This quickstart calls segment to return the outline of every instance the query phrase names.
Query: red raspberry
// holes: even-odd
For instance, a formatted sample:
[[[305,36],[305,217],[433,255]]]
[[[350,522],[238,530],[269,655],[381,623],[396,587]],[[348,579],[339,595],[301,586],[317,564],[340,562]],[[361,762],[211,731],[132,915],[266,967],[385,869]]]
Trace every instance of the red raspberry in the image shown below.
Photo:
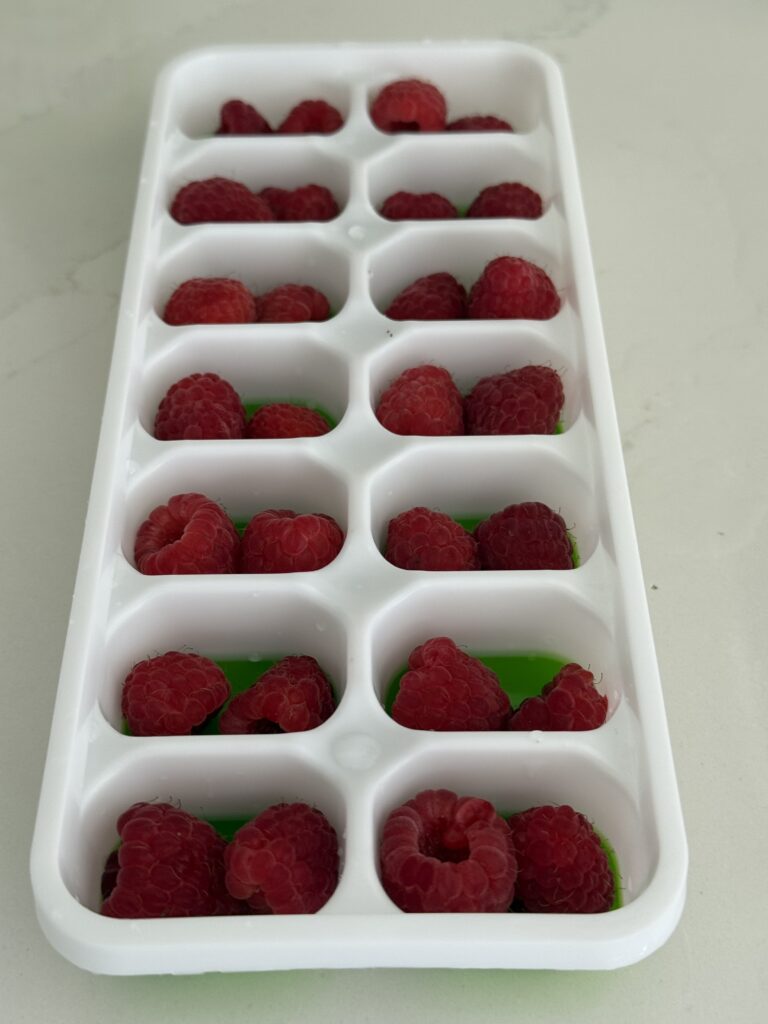
[[[444,131],[446,123],[446,101],[440,90],[430,83],[415,79],[407,79],[393,82],[383,87],[373,102],[370,111],[372,121],[382,132]]]
[[[217,134],[266,134],[271,133],[272,129],[264,117],[251,105],[241,100],[233,99],[223,104],[220,113],[220,124]]]
[[[333,195],[327,187],[315,184],[310,184],[291,190],[276,188],[266,188],[261,191],[260,196],[270,207],[278,221],[285,222],[330,221],[338,215],[339,207]]]
[[[561,414],[564,397],[561,379],[556,371],[546,366],[529,365],[508,372],[487,377],[477,383],[465,400],[465,414],[467,433],[477,435],[502,434],[552,434],[555,430]]]
[[[560,515],[541,502],[526,502],[511,505],[480,523],[474,531],[480,563],[483,569],[496,570],[552,569],[573,569],[573,556],[572,545],[564,521]]]
[[[263,406],[254,413],[246,428],[246,436],[250,438],[289,438],[321,436],[329,432],[330,426],[326,419],[317,411],[289,403],[274,403]]]
[[[376,409],[376,416],[381,424],[395,434],[436,436],[459,435],[464,434],[463,417],[463,399],[449,372],[440,366],[425,365],[403,371],[384,391]]]
[[[598,836],[586,818],[567,805],[534,807],[509,819],[519,870],[515,897],[527,911],[537,913],[596,913],[610,910],[614,899],[614,878]]]
[[[138,736],[189,735],[222,707],[230,695],[230,684],[219,666],[209,659],[196,654],[174,651],[142,661],[135,665],[124,681],[122,693],[122,712],[132,733]]]
[[[560,307],[560,300],[552,281],[542,269],[523,259],[516,257],[499,257],[488,264],[470,291],[467,316],[474,319],[549,319],[557,313]]]
[[[416,507],[393,518],[388,525],[385,558],[394,565],[404,569],[413,570],[445,571],[472,570],[480,568],[475,541],[471,534],[447,515],[424,507]]]
[[[321,321],[328,319],[330,315],[330,308],[327,298],[322,293],[310,286],[294,284],[284,284],[273,289],[256,300],[255,320],[266,323]]]
[[[246,900],[252,911],[261,914],[296,914],[315,913],[326,903],[335,890],[338,881],[339,865],[338,839],[334,829],[322,813],[303,803],[273,805],[237,831],[225,852],[226,884],[231,895],[237,899]]]
[[[337,131],[343,126],[343,119],[339,111],[324,100],[306,100],[301,102],[292,109],[277,130],[281,133],[299,134],[312,133],[329,134]]]
[[[466,315],[466,290],[450,273],[439,272],[418,279],[399,293],[386,310],[386,316],[395,320],[443,320],[464,319]]]
[[[169,804],[136,803],[118,818],[117,829],[122,841],[117,851],[117,877],[113,855],[107,861],[102,887],[108,894],[101,908],[101,914],[117,918],[162,918],[237,914],[242,912],[242,905],[227,893],[224,883],[224,851],[227,844],[210,825]]]
[[[236,573],[240,541],[237,531],[224,510],[216,502],[197,492],[172,496],[167,505],[156,507],[141,525],[136,536],[134,554],[137,570],[148,575],[227,573]]]
[[[397,696],[392,707],[392,718],[400,724],[411,729],[441,731],[486,731],[503,729],[510,710],[509,699],[501,687],[495,674],[480,661],[460,650],[453,641],[445,637],[430,639],[412,652],[408,660],[408,670],[401,679]]]
[[[569,731],[582,731],[596,729],[606,721],[608,703],[607,698],[599,693],[595,687],[593,674],[574,662],[563,667],[551,681],[544,686],[540,696],[527,698],[511,716],[507,727],[511,731],[541,730],[546,731],[562,730]]]
[[[396,905],[406,912],[506,912],[514,897],[517,868],[515,852],[509,828],[490,803],[480,798],[460,797],[447,790],[428,790],[422,792],[391,813],[385,822],[380,848],[380,859],[383,887]]]
[[[288,656],[266,671],[247,691],[234,697],[220,719],[220,731],[224,734],[255,734],[300,732],[316,728],[332,715],[335,706],[332,690],[326,677],[315,659],[308,656]]]
[[[493,115],[472,115],[454,120],[447,125],[447,131],[513,131],[512,126],[505,120]]]
[[[324,514],[298,514],[290,510],[266,510],[254,516],[246,528],[242,540],[242,568],[245,573],[279,573],[313,571],[322,568],[336,558],[344,542],[344,535],[335,520]]]
[[[231,385],[214,373],[195,373],[178,381],[170,387],[159,406],[154,425],[154,436],[159,440],[243,438],[245,427],[245,412],[240,398]]]
[[[240,281],[224,278],[196,278],[185,281],[174,291],[165,308],[163,318],[169,325],[249,323],[254,322],[256,305],[254,297]]]
[[[541,195],[521,183],[501,183],[482,190],[469,207],[466,217],[473,218],[497,218],[504,217],[534,219],[541,217],[543,210]]]
[[[413,193],[402,191],[390,195],[381,206],[380,213],[384,218],[395,221],[410,220],[452,219],[458,216],[455,206],[445,197],[437,193]]]
[[[174,199],[170,211],[173,218],[180,223],[188,225],[209,222],[267,222],[275,219],[272,209],[266,202],[241,183],[221,177],[191,182],[179,190]]]

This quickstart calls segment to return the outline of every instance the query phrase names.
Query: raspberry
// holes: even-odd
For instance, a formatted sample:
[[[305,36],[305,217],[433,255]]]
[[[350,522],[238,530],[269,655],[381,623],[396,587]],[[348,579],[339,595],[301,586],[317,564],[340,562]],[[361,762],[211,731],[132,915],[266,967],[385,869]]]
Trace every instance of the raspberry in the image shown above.
[[[281,133],[301,134],[310,133],[330,134],[340,129],[343,124],[343,119],[338,110],[323,100],[306,100],[301,102],[292,109],[277,130]]]
[[[330,315],[330,308],[327,298],[322,293],[310,286],[294,284],[284,284],[273,289],[256,300],[255,320],[266,323],[320,321],[326,320]]]
[[[553,434],[561,413],[564,397],[561,379],[556,371],[546,366],[529,365],[508,372],[484,378],[477,383],[465,400],[465,414],[467,433],[477,435],[502,434]]]
[[[312,437],[327,434],[331,428],[326,419],[317,411],[289,403],[274,403],[263,406],[254,413],[246,428],[246,436],[250,438],[283,438]]]
[[[135,543],[134,555],[137,568],[142,573],[151,575],[178,574],[230,573],[237,572],[239,539],[237,531],[225,512],[216,502],[199,493],[186,493],[172,496],[167,504],[154,509],[138,530]]]
[[[527,698],[512,715],[508,724],[509,731],[523,731],[534,730],[551,731],[555,730],[578,731],[592,730],[602,725],[606,719],[608,702],[606,697],[600,694],[595,687],[593,674],[574,662],[563,667],[551,681],[544,686],[540,696]]]
[[[384,391],[376,409],[376,416],[381,424],[395,434],[436,436],[459,435],[464,433],[463,418],[463,399],[449,372],[440,366],[425,365],[403,371]]]
[[[382,132],[444,131],[446,122],[446,101],[440,90],[430,83],[415,79],[407,79],[393,82],[383,87],[373,102],[370,111],[372,121]]]
[[[406,912],[506,912],[514,897],[517,866],[511,831],[489,802],[476,797],[460,797],[447,790],[428,790],[420,793],[390,814],[385,823],[380,848],[380,860],[383,886],[394,903]]]
[[[551,280],[542,269],[519,257],[499,257],[488,264],[470,291],[467,316],[474,319],[549,319],[557,313],[560,307],[559,297]]]
[[[388,525],[385,556],[392,564],[404,569],[438,571],[473,570],[480,568],[475,541],[471,534],[447,515],[422,507],[416,507],[393,518]]]
[[[230,695],[230,685],[222,670],[213,661],[196,654],[172,651],[140,662],[133,667],[123,683],[121,708],[132,734],[139,736],[189,735],[222,707]]]
[[[255,299],[240,281],[224,278],[194,278],[184,282],[174,291],[165,308],[163,318],[167,324],[174,326],[200,324],[250,323],[255,319]]]
[[[472,115],[457,119],[451,122],[446,126],[448,131],[513,131],[512,126],[505,120],[493,115]]]
[[[260,198],[269,205],[277,220],[284,222],[330,221],[338,215],[339,207],[333,195],[327,187],[315,184],[310,184],[291,190],[276,188],[268,188],[261,190]]]
[[[528,912],[551,913],[596,913],[610,910],[614,899],[614,878],[598,836],[586,818],[566,805],[536,807],[510,817],[509,822],[517,855],[519,871],[515,898]]]
[[[438,637],[428,641],[413,651],[408,660],[408,670],[401,679],[397,696],[392,707],[392,718],[400,724],[411,729],[441,731],[502,730],[510,710],[509,701],[495,674],[480,661],[460,650],[453,641],[445,637]]]
[[[334,829],[322,813],[303,803],[273,805],[237,831],[225,852],[226,884],[231,895],[237,899],[246,900],[252,911],[261,914],[294,914],[315,913],[326,903],[336,888],[339,871],[338,839]]]
[[[154,425],[154,436],[159,440],[243,438],[245,427],[245,412],[240,398],[231,385],[214,373],[195,373],[178,381],[170,387],[159,406]]]
[[[242,571],[249,573],[278,573],[312,571],[319,569],[331,562],[338,554],[343,544],[344,536],[337,523],[329,516],[322,514],[298,514],[290,510],[268,510],[255,515],[246,528],[242,540]]]
[[[536,219],[542,215],[543,206],[540,194],[520,183],[501,183],[482,190],[469,207],[466,217],[473,218],[493,218],[506,217]]]
[[[266,671],[247,691],[234,697],[220,719],[220,731],[224,734],[252,734],[300,732],[316,728],[334,712],[334,700],[330,685],[315,659],[307,656],[288,656]]]
[[[527,569],[573,569],[573,554],[571,542],[564,521],[560,515],[541,502],[526,502],[511,505],[480,523],[474,531],[480,563],[483,569],[496,570]]]
[[[444,320],[463,319],[466,315],[466,290],[450,273],[439,272],[418,279],[399,293],[386,310],[386,316],[395,320]]]
[[[101,909],[102,914],[117,918],[161,918],[237,914],[243,908],[226,890],[224,883],[224,852],[226,844],[210,825],[169,804],[136,803],[118,818],[117,829],[122,841],[117,851],[117,870],[115,878],[115,856],[108,858],[101,887],[108,893]]]
[[[220,124],[217,134],[266,134],[271,133],[272,129],[266,120],[253,106],[238,99],[233,99],[223,104],[220,111]]]
[[[381,216],[393,221],[410,220],[451,219],[458,217],[457,211],[454,205],[445,197],[437,193],[413,193],[402,191],[390,195],[383,203],[380,210]]]
[[[273,221],[275,217],[271,207],[262,199],[241,183],[221,177],[191,182],[179,190],[174,199],[170,211],[173,218],[180,223],[188,225],[209,222],[260,222]]]

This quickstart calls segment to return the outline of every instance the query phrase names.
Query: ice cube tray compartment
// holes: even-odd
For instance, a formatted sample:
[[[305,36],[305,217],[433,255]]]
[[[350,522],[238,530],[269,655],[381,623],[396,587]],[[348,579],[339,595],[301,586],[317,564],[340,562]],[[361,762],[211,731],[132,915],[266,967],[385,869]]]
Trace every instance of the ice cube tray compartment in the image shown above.
[[[663,942],[677,923],[684,897],[687,853],[623,468],[562,85],[553,62],[530,48],[504,43],[213,48],[177,59],[159,81],[152,111],[92,493],[32,852],[32,873],[38,916],[54,947],[86,970],[119,974],[377,966],[609,968],[637,961]],[[617,853],[624,906],[602,915],[405,915],[389,899],[379,882],[378,843],[386,814],[429,785],[487,798],[506,814],[541,802],[569,803],[592,819]],[[343,868],[335,895],[317,915],[118,921],[98,915],[100,869],[116,841],[115,820],[135,800],[172,800],[204,818],[241,820],[280,800],[303,800],[318,805],[338,831]],[[386,713],[387,691],[415,646],[441,634],[477,655],[546,654],[590,667],[610,705],[606,724],[586,733],[433,733],[403,728]],[[302,734],[142,738],[124,734],[120,706],[122,680],[135,662],[174,648],[239,662],[298,654],[315,656],[332,681],[338,707],[322,726]],[[150,511],[176,493],[195,490],[219,501],[239,524],[268,507],[333,515],[347,536],[337,559],[315,573],[144,577],[132,563],[136,530]],[[560,371],[565,393],[561,433],[551,436],[418,438],[392,435],[374,417],[379,395],[402,370],[425,363],[444,365],[465,395],[481,377],[535,362]],[[578,568],[554,571],[433,573],[398,570],[381,555],[389,517],[419,504],[473,520],[522,500],[542,500],[561,512],[578,547]],[[151,435],[157,407],[171,383],[200,371],[219,373],[248,402],[296,399],[327,411],[338,425],[327,435],[307,439],[159,442]],[[488,261],[502,254],[531,259],[551,274],[563,304],[550,321],[398,322],[385,316],[391,298],[418,276],[448,270],[469,289]],[[168,326],[161,314],[174,288],[193,276],[234,276],[258,294],[285,282],[312,284],[328,295],[333,316],[323,323]],[[174,195],[186,182],[212,176],[232,177],[254,188],[320,183],[333,191],[341,211],[330,223],[176,224],[168,211]],[[370,103],[382,84],[405,77],[424,77],[445,91],[449,120],[481,112],[510,119],[515,133],[386,134],[369,119]],[[520,180],[543,195],[542,218],[388,222],[376,212],[386,194],[403,189],[440,192],[464,206],[487,184]],[[324,98],[339,109],[345,125],[333,135],[215,136],[220,104],[233,97],[252,103],[275,126],[301,98]]]

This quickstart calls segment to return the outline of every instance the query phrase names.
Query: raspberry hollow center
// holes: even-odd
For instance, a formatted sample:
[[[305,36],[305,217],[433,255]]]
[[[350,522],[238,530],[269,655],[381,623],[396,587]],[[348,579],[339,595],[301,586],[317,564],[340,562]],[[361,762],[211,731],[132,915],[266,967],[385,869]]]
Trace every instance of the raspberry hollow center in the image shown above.
[[[421,852],[444,863],[459,863],[469,859],[470,853],[467,833],[453,825],[438,825],[437,827],[427,830],[424,836]]]

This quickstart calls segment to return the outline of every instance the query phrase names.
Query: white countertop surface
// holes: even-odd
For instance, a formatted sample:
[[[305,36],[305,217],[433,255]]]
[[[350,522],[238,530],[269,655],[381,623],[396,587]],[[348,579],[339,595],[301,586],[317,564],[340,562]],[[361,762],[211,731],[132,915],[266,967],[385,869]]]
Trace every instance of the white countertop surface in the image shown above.
[[[8,1022],[274,1022],[495,1021],[610,1022],[758,1022],[768,1006],[768,890],[760,874],[766,867],[768,740],[768,630],[766,624],[768,457],[764,392],[768,359],[766,133],[768,5],[760,0],[681,2],[617,0],[492,0],[419,6],[400,0],[379,4],[178,0],[113,4],[106,0],[5,0],[0,18],[0,200],[2,211],[0,297],[0,414],[2,418],[2,576],[0,614],[5,695],[1,722],[0,983]],[[535,44],[561,62],[568,93],[623,443],[690,847],[689,892],[682,922],[664,948],[636,966],[609,973],[417,971],[339,971],[139,978],[94,977],[70,965],[49,947],[36,922],[28,877],[28,855],[98,433],[150,95],[159,68],[177,53],[212,43],[421,39],[502,38]]]

